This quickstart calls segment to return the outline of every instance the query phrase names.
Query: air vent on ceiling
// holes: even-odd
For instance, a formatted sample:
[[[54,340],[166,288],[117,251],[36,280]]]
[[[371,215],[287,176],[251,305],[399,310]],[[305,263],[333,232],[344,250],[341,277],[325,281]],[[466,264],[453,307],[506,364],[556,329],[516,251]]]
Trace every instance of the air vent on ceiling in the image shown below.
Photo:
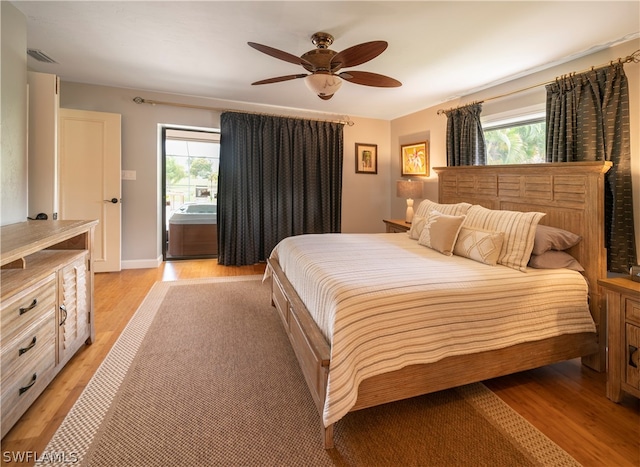
[[[56,61],[40,50],[36,49],[27,49],[27,54],[33,58],[41,62],[48,63],[57,63]]]

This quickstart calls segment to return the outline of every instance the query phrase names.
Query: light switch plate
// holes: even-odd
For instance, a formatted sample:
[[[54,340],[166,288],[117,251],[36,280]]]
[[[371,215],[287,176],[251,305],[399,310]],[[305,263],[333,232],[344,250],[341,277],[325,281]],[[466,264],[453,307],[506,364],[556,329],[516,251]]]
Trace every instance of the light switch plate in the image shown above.
[[[135,170],[122,170],[121,173],[121,179],[124,180],[136,180],[136,175],[137,175]]]

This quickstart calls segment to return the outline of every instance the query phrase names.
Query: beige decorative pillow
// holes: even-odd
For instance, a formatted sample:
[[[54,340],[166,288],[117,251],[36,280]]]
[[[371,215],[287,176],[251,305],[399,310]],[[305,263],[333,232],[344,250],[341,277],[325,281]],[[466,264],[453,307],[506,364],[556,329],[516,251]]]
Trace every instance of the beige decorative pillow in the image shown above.
[[[453,254],[461,256],[483,263],[493,266],[496,265],[500,254],[504,239],[504,232],[495,232],[469,228],[463,226],[460,231],[454,247]]]
[[[435,210],[443,214],[455,216],[465,215],[467,211],[472,205],[468,203],[442,204],[436,203],[426,198],[425,200],[421,201],[416,210],[414,215],[426,218],[431,211]]]
[[[453,255],[453,249],[457,238],[466,216],[454,216],[446,215],[434,210],[432,210],[428,216],[419,238],[419,244],[429,247],[447,256]]]
[[[409,237],[415,240],[419,239],[421,233],[424,227],[426,221],[426,217],[413,215],[411,227],[408,233]]]
[[[491,210],[479,205],[473,205],[467,212],[465,227],[500,232],[504,232],[504,240],[497,263],[525,272],[533,247],[537,224],[545,214],[537,212],[525,212],[501,210]]]

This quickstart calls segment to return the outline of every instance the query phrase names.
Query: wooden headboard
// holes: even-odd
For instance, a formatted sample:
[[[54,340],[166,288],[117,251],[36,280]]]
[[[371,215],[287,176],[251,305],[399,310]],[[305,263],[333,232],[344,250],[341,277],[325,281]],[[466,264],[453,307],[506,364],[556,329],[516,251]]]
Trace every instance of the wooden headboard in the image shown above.
[[[534,211],[547,213],[539,223],[564,229],[582,236],[582,240],[568,252],[578,260],[585,270],[584,274],[589,284],[591,313],[598,329],[600,350],[598,354],[583,360],[585,364],[599,371],[604,371],[606,359],[606,316],[602,295],[597,282],[598,278],[606,277],[607,269],[604,236],[604,175],[613,165],[609,162],[575,162],[563,163],[486,166],[470,166],[433,168],[439,175],[439,203],[465,202],[482,205],[487,208],[517,211]]]

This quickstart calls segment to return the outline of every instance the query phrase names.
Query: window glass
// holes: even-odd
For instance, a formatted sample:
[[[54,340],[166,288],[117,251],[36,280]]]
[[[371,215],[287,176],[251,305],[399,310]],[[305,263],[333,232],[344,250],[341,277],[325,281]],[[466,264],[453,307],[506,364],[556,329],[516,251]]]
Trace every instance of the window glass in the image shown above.
[[[176,210],[186,203],[211,203],[216,204],[216,199],[219,162],[219,134],[211,133],[168,130],[165,145],[166,152],[165,169],[167,205],[171,207],[171,212]]]
[[[514,123],[492,125],[488,128],[484,126],[484,134],[486,143],[487,159],[487,165],[538,163],[545,163],[545,134],[546,126],[544,117],[536,119]]]

